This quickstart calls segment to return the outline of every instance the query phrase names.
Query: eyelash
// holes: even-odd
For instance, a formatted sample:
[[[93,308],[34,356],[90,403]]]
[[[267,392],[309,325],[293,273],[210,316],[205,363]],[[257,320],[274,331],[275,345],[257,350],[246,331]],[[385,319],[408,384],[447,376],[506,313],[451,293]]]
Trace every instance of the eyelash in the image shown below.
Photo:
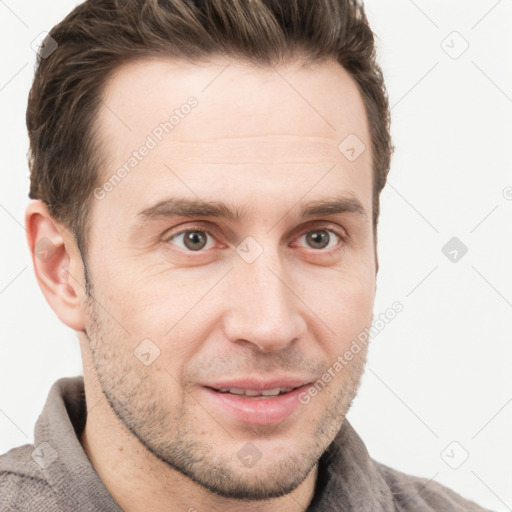
[[[327,231],[337,236],[339,240],[335,247],[326,250],[320,249],[309,248],[309,250],[319,253],[329,253],[340,249],[340,246],[346,241],[347,235],[339,229],[335,229],[332,225],[318,225],[320,226],[315,226],[302,232],[297,238],[299,238],[309,233],[317,231]],[[185,233],[197,231],[204,233],[215,239],[216,237],[215,231],[204,226],[186,226],[188,227],[165,237],[164,242],[169,243],[173,238]],[[188,254],[204,254],[205,250],[203,249],[197,251],[187,250],[174,246],[179,250],[186,252]]]

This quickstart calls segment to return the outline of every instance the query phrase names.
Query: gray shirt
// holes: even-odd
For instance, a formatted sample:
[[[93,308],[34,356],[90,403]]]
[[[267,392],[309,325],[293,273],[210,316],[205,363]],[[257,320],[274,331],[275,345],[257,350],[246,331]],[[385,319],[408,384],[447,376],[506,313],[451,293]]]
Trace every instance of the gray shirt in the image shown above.
[[[91,512],[95,511],[120,512],[120,508],[102,482],[80,444],[79,437],[85,425],[86,411],[83,377],[62,378],[52,386],[43,410],[36,424],[34,432],[34,445],[26,445],[15,448],[0,457],[0,511],[61,512]],[[339,433],[319,461],[318,477],[314,497],[308,510],[318,512],[348,511],[361,512],[425,512],[438,511],[485,512],[483,508],[434,481],[401,473],[371,459],[363,442],[346,419]]]

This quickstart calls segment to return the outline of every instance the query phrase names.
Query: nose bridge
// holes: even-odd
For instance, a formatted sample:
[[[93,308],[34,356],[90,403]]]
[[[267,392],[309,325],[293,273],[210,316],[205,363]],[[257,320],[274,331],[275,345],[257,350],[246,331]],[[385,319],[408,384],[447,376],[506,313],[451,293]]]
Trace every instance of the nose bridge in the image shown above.
[[[236,258],[233,270],[230,277],[234,284],[230,287],[231,293],[230,304],[225,327],[228,338],[233,342],[250,342],[263,351],[270,351],[281,350],[303,335],[305,326],[299,307],[300,303],[289,288],[286,279],[284,268],[277,248],[266,246],[258,257],[251,262],[243,257]]]

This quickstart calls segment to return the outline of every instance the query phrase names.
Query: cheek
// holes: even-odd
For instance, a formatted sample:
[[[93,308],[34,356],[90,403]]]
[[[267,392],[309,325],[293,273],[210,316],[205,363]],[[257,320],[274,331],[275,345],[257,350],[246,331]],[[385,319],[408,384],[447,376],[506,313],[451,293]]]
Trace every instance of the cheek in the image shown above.
[[[162,351],[161,361],[165,364],[169,358],[165,354],[172,351],[173,367],[178,361],[185,360],[191,356],[204,338],[204,333],[211,330],[215,311],[211,311],[211,301],[205,300],[206,296],[211,299],[215,297],[215,293],[209,292],[225,271],[214,272],[210,269],[171,269],[160,264],[143,267],[133,265],[135,269],[122,271],[120,266],[105,268],[101,283],[108,283],[99,287],[98,296],[103,306],[129,333],[133,344],[147,338],[153,341]]]
[[[373,310],[374,292],[374,286],[371,280],[365,280],[363,275],[359,277],[352,279],[345,279],[336,283],[331,283],[331,289],[327,292],[317,295],[314,303],[321,305],[321,309],[328,325],[332,325],[332,329],[340,335],[348,330],[353,331],[353,328],[364,328],[371,319]]]
[[[309,316],[309,330],[315,332],[319,340],[324,340],[326,350],[338,353],[348,346],[357,335],[371,325],[373,314],[375,291],[375,273],[370,266],[361,265],[354,268],[350,268],[312,273],[308,273],[297,279],[302,281],[301,288],[301,299],[312,312]]]

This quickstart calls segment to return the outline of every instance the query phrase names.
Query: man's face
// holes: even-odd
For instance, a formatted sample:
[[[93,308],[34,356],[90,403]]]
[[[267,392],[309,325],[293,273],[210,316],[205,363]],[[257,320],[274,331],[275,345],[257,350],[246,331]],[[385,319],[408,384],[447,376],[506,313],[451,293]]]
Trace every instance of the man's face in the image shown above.
[[[155,455],[213,492],[228,497],[262,499],[289,493],[305,479],[341,426],[359,384],[367,354],[362,349],[342,371],[333,372],[332,365],[349,347],[354,337],[371,324],[376,272],[372,225],[372,179],[370,139],[363,101],[351,77],[335,61],[304,68],[297,63],[275,70],[254,68],[240,62],[219,61],[206,65],[179,64],[163,58],[132,63],[119,68],[106,88],[99,118],[99,136],[108,160],[101,184],[117,176],[97,192],[92,211],[88,257],[93,299],[85,304],[87,332],[97,377],[118,419]],[[298,399],[330,369],[335,376],[308,401]],[[365,151],[338,150],[339,143],[352,133],[367,146]],[[281,396],[262,396],[262,391],[281,387]],[[336,204],[315,209],[325,203]]]

